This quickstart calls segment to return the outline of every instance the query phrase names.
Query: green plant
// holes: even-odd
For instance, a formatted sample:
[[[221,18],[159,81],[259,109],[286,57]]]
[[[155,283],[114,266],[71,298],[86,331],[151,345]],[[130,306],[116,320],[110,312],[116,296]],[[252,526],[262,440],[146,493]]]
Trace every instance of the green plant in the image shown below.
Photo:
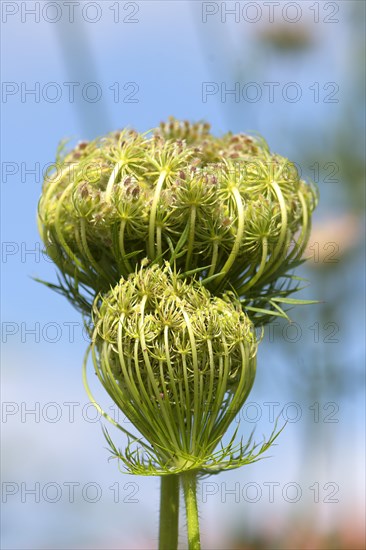
[[[259,460],[278,435],[276,431],[259,447],[250,440],[236,442],[236,430],[226,447],[222,443],[223,437],[248,396],[255,378],[257,342],[255,326],[261,327],[275,316],[286,316],[286,304],[305,303],[288,296],[297,289],[298,281],[289,271],[301,263],[310,232],[311,217],[317,198],[314,189],[299,178],[296,166],[283,157],[272,154],[264,140],[230,133],[220,138],[212,136],[206,123],[191,124],[171,119],[156,130],[142,135],[127,129],[88,143],[82,143],[69,153],[59,153],[57,166],[45,179],[38,214],[40,232],[48,253],[59,268],[59,285],[46,284],[66,296],[85,316],[90,329],[91,343],[84,362],[84,382],[89,398],[98,407],[87,382],[87,360],[90,354],[98,379],[111,398],[135,426],[142,437],[135,437],[101,410],[104,416],[128,436],[126,449],[118,449],[105,427],[104,433],[113,455],[128,473],[142,475],[158,475],[162,478],[161,501],[160,548],[171,550],[177,546],[179,497],[179,479],[182,483],[186,502],[189,549],[200,548],[196,488],[198,478]]]
[[[172,119],[160,129],[141,135],[129,129],[113,133],[89,143],[81,143],[68,154],[59,154],[56,169],[45,178],[38,216],[40,232],[48,253],[59,268],[64,282],[57,288],[85,313],[89,314],[96,293],[107,291],[139,266],[145,257],[162,262],[166,260],[184,273],[186,277],[199,273],[201,283],[216,295],[230,289],[239,297],[257,325],[271,319],[270,312],[278,315],[280,300],[294,290],[289,272],[300,263],[310,232],[311,215],[316,203],[316,195],[313,188],[300,179],[295,165],[285,158],[271,153],[263,139],[229,133],[220,138],[211,135],[208,124],[190,124]],[[282,277],[282,287],[277,285]]]

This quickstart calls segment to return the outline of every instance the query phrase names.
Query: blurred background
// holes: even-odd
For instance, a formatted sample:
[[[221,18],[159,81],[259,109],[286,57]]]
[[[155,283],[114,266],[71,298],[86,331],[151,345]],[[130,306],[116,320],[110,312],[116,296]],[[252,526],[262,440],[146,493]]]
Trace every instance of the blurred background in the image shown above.
[[[81,364],[87,343],[80,317],[64,299],[33,281],[32,276],[56,282],[54,266],[43,254],[35,219],[44,171],[54,160],[59,141],[65,137],[75,143],[128,125],[144,132],[171,115],[182,119],[210,121],[214,133],[233,132],[259,133],[267,139],[272,150],[297,162],[303,176],[318,183],[320,198],[308,251],[309,261],[298,273],[311,281],[300,297],[321,300],[320,305],[300,307],[290,312],[292,323],[279,321],[267,328],[259,353],[257,379],[249,401],[233,424],[245,438],[256,427],[256,441],[271,433],[277,416],[288,423],[267,459],[248,467],[202,480],[199,495],[203,549],[364,549],[364,454],[365,448],[364,333],[364,202],[365,94],[364,33],[365,5],[363,1],[299,2],[80,1],[76,2],[2,2],[2,214],[2,549],[152,549],[157,547],[159,491],[159,479],[123,475],[108,457],[97,412],[89,404],[81,381]],[[126,422],[104,395],[95,388],[99,402],[120,422]],[[180,547],[185,548],[185,521],[182,509]],[[124,439],[111,428],[114,441],[123,447]]]

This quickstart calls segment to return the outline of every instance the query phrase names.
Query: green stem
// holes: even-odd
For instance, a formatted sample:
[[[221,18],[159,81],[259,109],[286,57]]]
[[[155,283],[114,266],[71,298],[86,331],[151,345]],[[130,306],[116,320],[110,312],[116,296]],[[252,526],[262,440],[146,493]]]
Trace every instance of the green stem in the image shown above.
[[[164,169],[160,174],[159,178],[156,184],[155,192],[152,205],[151,206],[150,216],[149,223],[149,230],[148,247],[149,255],[150,259],[155,259],[155,237],[156,221],[156,217],[157,209],[161,193],[167,173]]]
[[[126,253],[124,244],[126,221],[127,220],[123,219],[120,226],[119,233],[119,246],[121,257],[121,261],[123,265],[124,270],[124,272],[127,267],[127,274],[133,272],[133,270],[127,258],[126,257]]]
[[[286,239],[288,227],[288,220],[286,204],[283,194],[280,187],[276,181],[272,181],[271,185],[277,197],[280,208],[281,216],[281,228],[279,238],[277,244],[274,249],[272,257],[268,265],[265,280],[277,269],[280,264],[284,262],[284,259],[287,253],[287,245],[283,251],[283,249]]]
[[[254,284],[258,281],[265,271],[266,261],[267,263],[268,247],[268,242],[267,237],[263,237],[262,242],[262,255],[260,265],[256,273],[249,281],[239,288],[238,293],[241,294],[245,291],[249,290]]]
[[[110,203],[111,199],[113,187],[116,181],[120,171],[126,162],[124,160],[120,160],[120,161],[116,163],[110,176],[109,179],[106,189],[105,196],[106,201]]]
[[[190,218],[189,225],[190,223],[189,236],[187,254],[185,268],[187,272],[188,270],[190,265],[193,248],[195,237],[195,233],[196,211],[196,206],[192,204],[190,212]]]
[[[89,248],[86,231],[87,227],[87,223],[85,218],[80,218],[80,230],[81,240],[83,248],[83,252],[91,265],[100,276],[105,279],[105,281],[109,282],[109,278],[107,273],[100,267],[98,263],[94,258]]]
[[[188,543],[188,550],[200,550],[201,546],[200,543],[199,520],[198,516],[197,495],[197,487],[196,472],[188,471],[181,474],[184,493],[187,521]]]
[[[208,275],[208,277],[214,275],[216,267],[218,256],[218,248],[219,250],[218,242],[216,239],[213,243],[213,248],[212,255],[211,266]]]
[[[179,508],[179,475],[171,475],[161,476],[161,490],[160,513],[159,549],[160,550],[176,550],[178,546],[178,530]]]
[[[157,239],[157,256],[160,258],[162,258],[163,253],[162,248],[162,228],[159,224],[156,229]]]
[[[242,241],[244,233],[244,224],[245,218],[244,211],[244,207],[241,195],[237,187],[232,188],[232,194],[236,203],[238,223],[236,237],[231,251],[221,271],[222,273],[216,280],[216,285],[221,282],[228,272],[236,260]]]

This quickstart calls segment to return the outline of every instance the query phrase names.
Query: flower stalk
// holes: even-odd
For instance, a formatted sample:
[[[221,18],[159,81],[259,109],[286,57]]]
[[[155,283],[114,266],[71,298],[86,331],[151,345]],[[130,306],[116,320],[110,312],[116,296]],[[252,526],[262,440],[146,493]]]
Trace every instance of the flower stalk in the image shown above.
[[[197,478],[195,472],[186,472],[181,475],[186,509],[188,544],[188,550],[201,550],[198,509],[197,498]]]
[[[173,550],[177,548],[178,544],[179,503],[179,475],[167,475],[161,477],[160,517],[159,534],[159,550]]]

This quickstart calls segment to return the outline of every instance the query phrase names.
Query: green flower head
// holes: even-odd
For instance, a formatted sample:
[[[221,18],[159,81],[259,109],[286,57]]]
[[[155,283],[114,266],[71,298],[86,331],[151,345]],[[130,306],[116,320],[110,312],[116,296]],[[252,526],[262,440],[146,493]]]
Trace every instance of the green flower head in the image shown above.
[[[163,268],[156,265],[142,268],[121,281],[110,292],[95,301],[93,317],[95,327],[92,342],[92,353],[96,372],[102,384],[118,407],[135,426],[149,446],[150,466],[138,465],[124,456],[118,455],[128,466],[131,471],[150,474],[153,467],[158,474],[177,472],[189,469],[219,470],[224,452],[216,456],[214,450],[245,401],[252,387],[255,376],[257,343],[253,326],[237,301],[230,302],[214,296],[196,280],[187,281],[172,270],[167,262]]]
[[[207,124],[182,122],[172,119],[155,130],[142,135],[130,129],[113,133],[89,143],[83,143],[60,159],[60,167],[45,179],[39,206],[39,229],[46,247],[66,281],[66,287],[60,289],[80,308],[89,313],[94,296],[99,292],[106,292],[123,277],[133,273],[144,257],[162,264],[167,261],[189,276],[197,274],[204,285],[217,296],[231,289],[249,307],[256,305],[257,313],[250,310],[254,320],[263,320],[259,312],[267,307],[266,294],[273,294],[278,280],[299,263],[308,240],[312,212],[317,201],[313,188],[300,179],[296,166],[285,158],[271,153],[265,141],[241,134],[213,137]]]

